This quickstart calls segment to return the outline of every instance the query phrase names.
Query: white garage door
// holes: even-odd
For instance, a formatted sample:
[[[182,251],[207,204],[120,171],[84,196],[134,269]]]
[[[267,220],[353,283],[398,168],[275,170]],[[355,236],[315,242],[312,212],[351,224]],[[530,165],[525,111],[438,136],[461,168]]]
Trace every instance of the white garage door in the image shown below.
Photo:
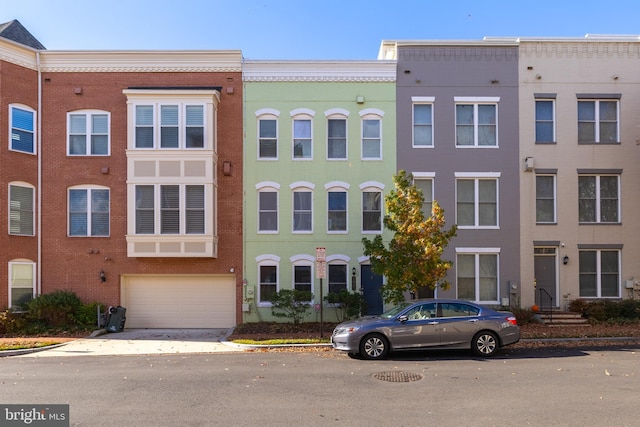
[[[208,276],[198,275],[188,276],[156,275],[154,276],[125,276],[123,280],[121,300],[121,305],[126,308],[126,317],[125,328],[228,328],[235,325],[235,280],[233,276]]]

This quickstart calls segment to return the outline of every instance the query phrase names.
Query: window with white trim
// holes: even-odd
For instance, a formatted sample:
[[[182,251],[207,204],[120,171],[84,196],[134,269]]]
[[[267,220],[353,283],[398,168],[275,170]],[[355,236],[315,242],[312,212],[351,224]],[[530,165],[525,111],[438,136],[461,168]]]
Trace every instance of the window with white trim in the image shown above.
[[[68,230],[69,236],[109,236],[110,230],[110,190],[107,188],[90,188],[74,187],[69,189],[68,194]]]
[[[278,123],[277,119],[273,118],[259,118],[258,123],[258,159],[277,159],[278,155],[278,137],[277,133]]]
[[[313,187],[310,183],[301,184],[292,184],[292,205],[293,209],[292,216],[292,232],[297,233],[301,232],[305,233],[313,231]]]
[[[497,227],[499,223],[498,212],[498,178],[490,176],[484,177],[476,177],[466,176],[462,173],[456,173],[456,211],[457,225],[462,228],[493,228]]]
[[[67,127],[68,137],[67,154],[71,156],[104,156],[109,155],[110,147],[110,138],[109,134],[110,124],[110,115],[107,111],[83,110],[67,113]]]
[[[412,97],[413,105],[413,147],[434,147],[433,138],[433,104],[434,98],[430,97]]]
[[[33,236],[35,227],[35,217],[34,213],[35,201],[35,188],[29,184],[13,182],[9,184],[9,234],[14,235]]]
[[[429,217],[432,215],[433,201],[433,187],[434,181],[433,174],[429,174],[413,173],[414,181],[414,185],[421,191],[423,196],[423,200],[422,211],[425,217]]]
[[[382,112],[377,110],[365,110],[360,112],[361,117],[362,135],[361,148],[362,154],[362,159],[367,160],[378,160],[382,159]]]
[[[347,122],[346,118],[334,118],[336,117],[327,119],[327,159],[335,159],[342,160],[347,159]]]
[[[258,205],[258,233],[278,233],[278,191],[279,187],[273,186],[262,185],[258,187],[257,199]]]
[[[619,186],[620,175],[579,175],[578,179],[579,193],[579,223],[583,224],[598,223],[620,223],[620,199]]]
[[[211,148],[206,146],[207,137],[205,133],[205,104],[189,103],[182,102],[173,104],[157,103],[137,104],[134,109],[135,119],[135,141],[134,145],[136,149],[196,149]]]
[[[312,279],[312,267],[309,263],[309,265],[293,265],[293,286],[295,290],[305,292],[313,292]]]
[[[280,257],[273,255],[263,255],[256,258],[258,270],[258,303],[265,305],[269,305],[273,299],[273,297],[279,290],[279,267]]]
[[[382,232],[383,218],[383,196],[381,188],[378,188],[364,185],[361,186],[362,194],[362,232],[366,234],[371,233],[377,234]]]
[[[291,112],[293,131],[293,159],[300,160],[309,160],[313,158],[313,125],[312,120],[315,113],[313,111],[306,109],[298,109]]]
[[[535,144],[544,144],[555,143],[555,99],[535,99]]]
[[[135,201],[136,211],[135,234],[165,235],[169,234],[184,235],[205,233],[205,187],[201,185],[135,185]]]
[[[18,309],[26,303],[32,300],[35,294],[35,271],[36,263],[29,261],[16,260],[8,262],[9,278],[9,293],[8,304],[10,308]]]
[[[31,154],[35,154],[36,150],[35,142],[36,140],[35,132],[36,114],[34,110],[26,106],[17,104],[9,105],[10,132],[9,139],[9,149],[12,150]]]
[[[536,175],[536,223],[541,224],[551,224],[556,223],[556,176],[552,174],[546,175],[538,174],[540,175]]]
[[[456,263],[457,285],[457,297],[462,300],[474,301],[481,303],[497,303],[499,299],[498,254],[496,249],[494,254],[489,250],[476,251],[470,250],[462,251],[458,249]]]
[[[327,191],[327,229],[328,233],[338,233],[347,231],[347,222],[348,218],[347,211],[347,192],[345,189],[335,188]]]
[[[456,107],[455,113],[456,121],[456,147],[494,147],[498,146],[497,109],[499,98],[477,98],[455,97]]]
[[[579,290],[581,298],[616,298],[620,297],[620,280],[621,250],[592,249],[592,250],[582,249],[579,252]]]
[[[578,143],[589,144],[597,143],[612,144],[616,144],[620,143],[619,132],[619,99],[578,99]]]
[[[348,290],[348,284],[347,280],[348,276],[348,266],[342,263],[338,264],[339,263],[333,264],[331,263],[327,265],[328,269],[328,293],[338,293],[343,290]]]

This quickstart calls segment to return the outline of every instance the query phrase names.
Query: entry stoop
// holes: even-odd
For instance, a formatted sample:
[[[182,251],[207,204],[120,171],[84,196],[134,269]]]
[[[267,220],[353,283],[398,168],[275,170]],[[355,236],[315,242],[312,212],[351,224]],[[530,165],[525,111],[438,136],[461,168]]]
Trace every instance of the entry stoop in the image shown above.
[[[539,312],[540,317],[544,324],[551,327],[556,326],[590,326],[588,320],[578,313],[570,312],[555,311],[549,312],[550,311]]]

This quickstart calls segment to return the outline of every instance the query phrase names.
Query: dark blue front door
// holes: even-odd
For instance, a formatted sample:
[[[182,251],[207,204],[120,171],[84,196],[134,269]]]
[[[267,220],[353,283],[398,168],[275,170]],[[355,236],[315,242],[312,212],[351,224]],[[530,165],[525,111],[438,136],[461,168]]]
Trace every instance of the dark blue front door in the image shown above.
[[[383,283],[383,277],[373,272],[370,265],[361,265],[361,285],[363,289],[363,294],[366,304],[366,311],[362,314],[371,315],[381,314],[383,311],[383,302],[380,290]]]

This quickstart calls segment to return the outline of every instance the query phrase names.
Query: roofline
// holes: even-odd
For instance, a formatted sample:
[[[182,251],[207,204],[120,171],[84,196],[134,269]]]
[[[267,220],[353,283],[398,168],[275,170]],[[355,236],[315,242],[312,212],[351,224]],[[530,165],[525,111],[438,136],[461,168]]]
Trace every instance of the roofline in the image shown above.
[[[243,64],[243,80],[256,82],[297,81],[314,81],[319,82],[323,81],[340,82],[396,82],[396,61],[370,60],[245,60]]]

